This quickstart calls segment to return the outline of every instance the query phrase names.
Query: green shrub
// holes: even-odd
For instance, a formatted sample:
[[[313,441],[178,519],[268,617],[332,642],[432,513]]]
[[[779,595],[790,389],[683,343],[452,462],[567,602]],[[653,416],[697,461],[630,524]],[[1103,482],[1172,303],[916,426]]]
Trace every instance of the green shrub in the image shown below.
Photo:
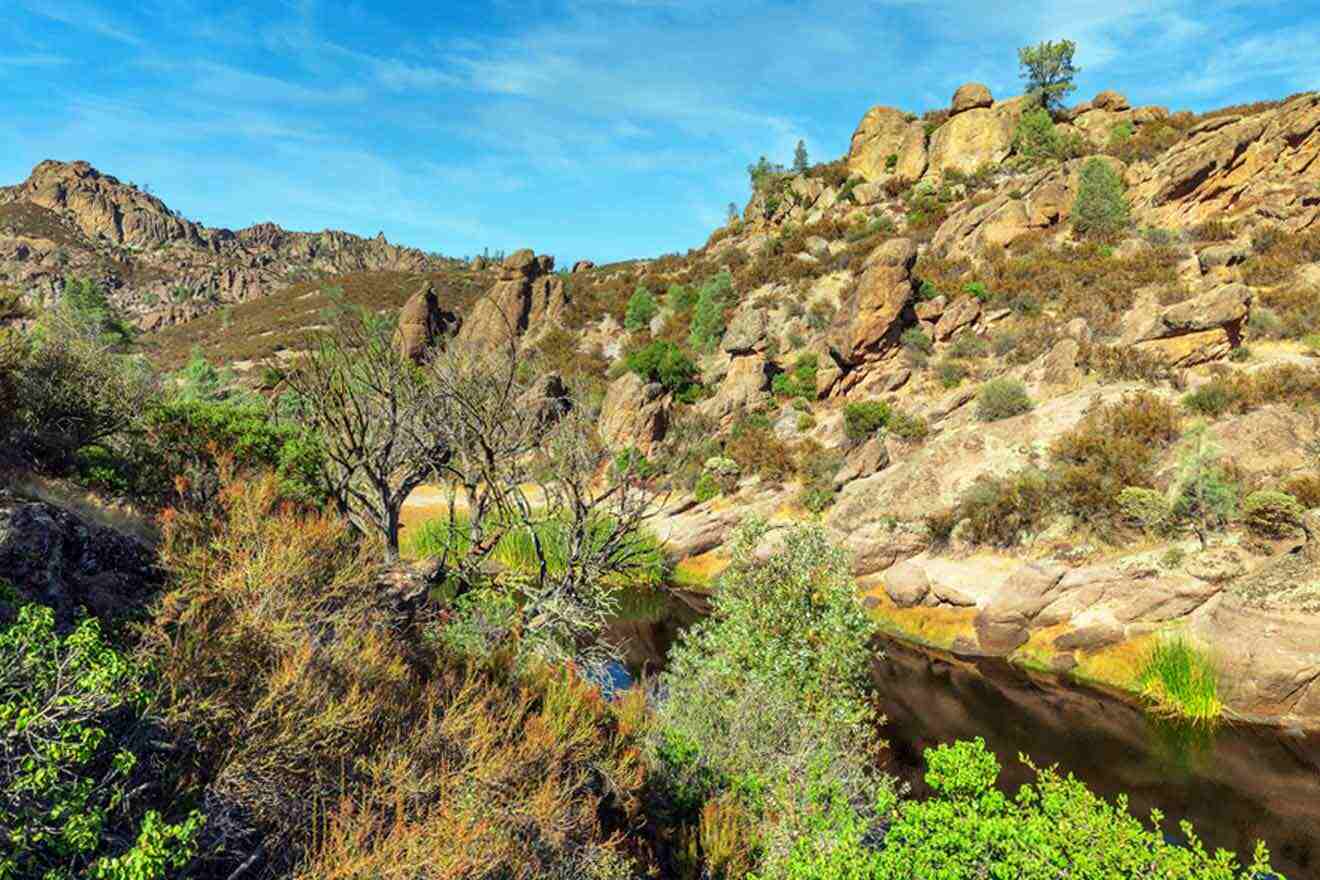
[[[1109,163],[1099,158],[1091,158],[1084,163],[1081,170],[1078,191],[1070,215],[1075,228],[1081,233],[1103,237],[1114,235],[1126,228],[1130,221],[1130,208],[1125,192],[1125,185],[1122,179]]]
[[[959,362],[951,360],[942,360],[936,368],[936,375],[942,386],[948,389],[956,388],[969,374],[967,367]]]
[[[677,345],[666,340],[655,340],[646,346],[627,355],[624,362],[627,370],[637,374],[644,382],[657,382],[676,394],[682,394],[696,385],[695,378],[698,372],[695,364]]]
[[[1118,494],[1117,503],[1119,512],[1125,520],[1140,528],[1158,532],[1168,526],[1170,515],[1169,505],[1162,494],[1147,488],[1130,486],[1125,488]]]
[[[950,346],[948,352],[950,357],[962,359],[978,359],[987,356],[990,350],[988,342],[982,338],[972,333],[961,333],[954,340]]]
[[[1197,424],[1185,433],[1178,448],[1178,465],[1170,490],[1173,514],[1176,521],[1187,525],[1197,533],[1203,547],[1206,543],[1206,530],[1224,527],[1237,509],[1238,487],[1219,459],[1221,451],[1212,438],[1205,424]]]
[[[666,697],[657,706],[652,751],[657,763],[656,781],[675,803],[695,812],[696,805],[728,792],[754,793],[747,799],[764,860],[762,876],[788,877],[776,861],[799,844],[815,840],[818,830],[810,821],[812,790],[833,789],[849,804],[868,804],[887,786],[870,768],[872,725],[876,719],[871,697],[869,640],[875,629],[856,597],[847,554],[830,544],[822,526],[790,526],[779,548],[767,556],[756,553],[768,530],[763,522],[749,519],[734,533],[731,564],[712,593],[713,614],[682,632],[660,681]],[[877,817],[864,807],[868,824]]]
[[[1244,500],[1242,506],[1242,515],[1244,523],[1254,532],[1265,537],[1280,538],[1301,527],[1305,510],[1296,498],[1282,491],[1265,490],[1251,493]]]
[[[1250,865],[1240,866],[1234,855],[1221,849],[1210,853],[1189,824],[1182,823],[1184,841],[1170,842],[1155,815],[1149,826],[1128,813],[1125,799],[1113,805],[1091,793],[1081,781],[1052,769],[1031,768],[1036,777],[1009,796],[997,783],[1001,767],[980,738],[926,749],[926,782],[934,792],[930,798],[901,801],[893,808],[881,848],[853,873],[806,875],[816,880],[839,877],[885,880],[966,879],[984,877],[1020,878],[1032,880],[1071,876],[1102,878],[1195,878],[1199,880],[1247,880],[1272,876],[1267,850],[1259,844]]]
[[[625,328],[631,331],[638,331],[648,327],[652,319],[658,312],[658,305],[653,295],[645,286],[639,286],[629,299],[626,308],[624,323]]]
[[[928,355],[933,352],[933,342],[929,335],[921,328],[913,326],[901,333],[901,343],[907,351],[918,352]]]
[[[715,476],[710,473],[702,473],[693,489],[693,496],[698,503],[703,503],[712,499],[721,494],[721,487]]]
[[[666,291],[666,305],[674,314],[686,314],[692,311],[698,301],[699,293],[694,287],[672,283]]]
[[[155,807],[172,810],[171,778],[179,773],[163,761],[163,733],[147,714],[153,697],[146,671],[115,650],[106,640],[95,620],[85,619],[66,635],[56,633],[53,611],[45,606],[25,605],[19,609],[16,621],[0,629],[0,824],[6,845],[0,851],[0,877],[64,880],[87,877],[141,880],[164,880],[192,861],[201,820],[198,814],[178,815],[167,822]]]
[[[995,421],[1004,419],[1030,411],[1033,405],[1025,385],[1019,380],[1008,378],[999,378],[984,383],[977,394],[977,418],[982,421]]]
[[[1234,402],[1234,397],[1229,387],[1223,382],[1212,381],[1185,395],[1182,402],[1184,407],[1195,413],[1213,417],[1217,417],[1227,412],[1232,406]]]
[[[708,280],[699,288],[693,314],[690,332],[690,344],[699,351],[711,351],[722,337],[725,330],[725,310],[732,302],[732,279],[727,272],[722,272]]]
[[[1083,147],[1079,137],[1075,135],[1065,136],[1059,133],[1048,111],[1040,107],[1028,111],[1021,116],[1015,129],[1012,144],[1012,152],[1029,166],[1048,161],[1063,161],[1080,155]]]
[[[818,368],[818,360],[816,354],[806,353],[798,357],[792,370],[777,374],[772,381],[772,391],[776,396],[808,400],[816,399],[816,379]]]
[[[867,439],[889,424],[892,417],[892,411],[889,405],[883,401],[873,400],[847,404],[844,409],[844,423],[846,437],[855,442]]]
[[[631,446],[617,453],[613,462],[613,469],[616,477],[622,478],[626,477],[643,480],[649,479],[659,473],[657,468],[640,450]]]
[[[976,543],[1005,547],[1014,546],[1026,536],[1039,531],[1045,519],[1054,508],[1056,491],[1047,475],[1036,469],[1029,469],[1004,477],[983,476],[970,486],[959,500],[956,509],[956,520],[968,520],[967,538]]]
[[[925,439],[929,433],[929,425],[924,417],[912,415],[904,411],[894,410],[891,414],[887,427],[888,432],[907,441],[919,441]]]

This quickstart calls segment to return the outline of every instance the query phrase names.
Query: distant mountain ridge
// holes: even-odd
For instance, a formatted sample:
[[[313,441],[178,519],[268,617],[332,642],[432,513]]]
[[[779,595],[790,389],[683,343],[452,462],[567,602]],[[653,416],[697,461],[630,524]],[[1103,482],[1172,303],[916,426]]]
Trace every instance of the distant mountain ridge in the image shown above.
[[[88,163],[45,160],[36,165],[25,182],[0,189],[0,284],[32,303],[58,292],[66,275],[86,276],[105,286],[113,303],[145,329],[154,329],[198,317],[223,306],[262,297],[300,281],[364,271],[428,272],[452,265],[454,261],[388,242],[383,233],[371,239],[341,231],[293,232],[267,221],[237,231],[210,227],[183,217],[155,196],[96,169]]]

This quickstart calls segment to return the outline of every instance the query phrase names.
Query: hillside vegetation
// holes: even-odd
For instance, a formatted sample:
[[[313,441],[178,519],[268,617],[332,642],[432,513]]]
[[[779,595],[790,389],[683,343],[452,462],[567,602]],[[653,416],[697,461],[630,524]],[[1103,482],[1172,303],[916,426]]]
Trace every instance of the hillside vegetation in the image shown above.
[[[982,738],[938,745],[923,754],[929,796],[915,797],[889,772],[873,664],[880,632],[966,659],[992,657],[1125,689],[1167,722],[1209,733],[1231,711],[1298,725],[1320,723],[1320,678],[1314,666],[1318,411],[1320,94],[1199,116],[1135,107],[1112,91],[1070,108],[1072,43],[1024,48],[1027,94],[999,102],[976,83],[924,117],[881,106],[865,114],[846,158],[812,166],[801,145],[790,170],[764,159],[749,166],[750,202],[702,247],[685,254],[556,272],[553,258],[522,249],[488,267],[336,234],[206,230],[88,166],[45,163],[1,200],[22,282],[50,284],[50,297],[17,297],[0,336],[0,467],[9,475],[89,490],[156,524],[153,547],[27,492],[0,495],[0,878],[163,878],[857,880],[1090,877],[1231,880],[1274,876],[1268,850],[1210,852],[1190,825],[1136,817],[1059,768],[1038,768],[1016,793],[1000,790],[1001,763]],[[225,306],[148,322],[144,287],[91,272],[55,274],[57,247],[84,269],[111,257],[173,277],[253,258],[253,286],[219,287]],[[661,638],[664,607],[681,602],[702,618]],[[132,209],[104,216],[70,193],[111,193]],[[659,670],[626,664],[648,640],[664,654]],[[407,526],[404,509],[418,492],[429,497],[426,524]]]

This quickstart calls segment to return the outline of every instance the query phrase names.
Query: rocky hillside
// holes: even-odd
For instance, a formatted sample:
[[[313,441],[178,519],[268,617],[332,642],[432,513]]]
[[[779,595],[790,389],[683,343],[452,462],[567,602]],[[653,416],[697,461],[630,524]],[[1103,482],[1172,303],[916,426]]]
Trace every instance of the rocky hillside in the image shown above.
[[[1238,716],[1320,722],[1320,659],[1312,636],[1320,625],[1320,577],[1308,509],[1320,506],[1320,359],[1320,109],[1318,93],[1197,116],[1135,107],[1113,91],[1047,119],[1027,118],[1021,97],[997,102],[982,85],[960,87],[949,107],[922,118],[880,106],[865,114],[845,158],[798,174],[762,167],[742,217],[687,254],[573,272],[530,324],[535,259],[525,252],[507,266],[493,298],[547,370],[597,389],[601,435],[672,501],[656,522],[690,584],[722,566],[722,545],[733,525],[751,513],[782,521],[818,515],[855,555],[854,568],[888,627],[908,638],[963,656],[995,655],[1132,689],[1133,660],[1158,633],[1176,628],[1223,653],[1226,704]],[[1087,217],[1096,179],[1106,182],[1116,222],[1100,230]]]
[[[34,306],[57,292],[69,275],[91,278],[110,292],[112,302],[146,331],[186,321],[226,305],[256,300],[301,281],[362,271],[434,272],[454,263],[417,250],[390,244],[382,234],[370,240],[333,229],[318,233],[290,232],[268,222],[237,231],[207,227],[178,215],[156,197],[81,162],[43,161],[18,185],[0,189],[0,286]]]

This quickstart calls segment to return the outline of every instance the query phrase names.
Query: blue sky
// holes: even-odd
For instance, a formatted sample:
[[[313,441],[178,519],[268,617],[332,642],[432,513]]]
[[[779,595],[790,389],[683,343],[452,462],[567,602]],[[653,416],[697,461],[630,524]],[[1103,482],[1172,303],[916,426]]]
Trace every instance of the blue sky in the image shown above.
[[[727,204],[747,197],[746,165],[763,153],[784,162],[802,137],[814,161],[843,155],[855,124],[869,106],[882,103],[919,111],[944,106],[961,81],[985,81],[999,97],[1018,91],[1016,46],[1064,36],[1078,41],[1079,100],[1103,88],[1121,88],[1132,101],[1194,110],[1287,94],[1320,84],[1320,2],[1184,2],[1173,0],[1032,3],[896,0],[723,0],[531,0],[524,2],[291,0],[287,2],[172,0],[0,0],[0,182],[19,182],[41,158],[85,159],[122,179],[144,184],[190,218],[231,229],[270,219],[292,229],[341,228],[455,255],[529,246],[565,261],[651,255],[698,246],[722,219]]]

